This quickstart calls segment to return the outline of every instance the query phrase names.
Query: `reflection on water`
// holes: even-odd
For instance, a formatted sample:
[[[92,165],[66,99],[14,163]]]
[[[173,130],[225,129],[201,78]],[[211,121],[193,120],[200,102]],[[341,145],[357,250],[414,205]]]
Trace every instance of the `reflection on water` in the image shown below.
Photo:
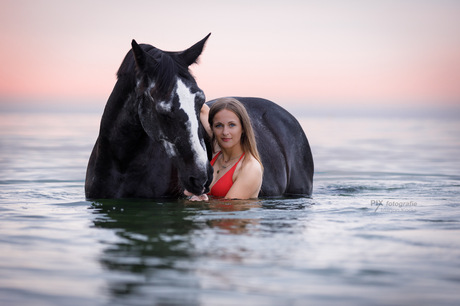
[[[110,270],[111,274],[118,276],[109,281],[108,288],[110,295],[118,301],[126,302],[132,298],[138,300],[140,295],[146,295],[158,302],[189,303],[195,299],[192,294],[199,285],[194,274],[194,258],[201,252],[195,249],[193,237],[194,233],[206,227],[213,230],[234,235],[248,234],[259,221],[255,218],[242,218],[231,213],[246,211],[261,207],[260,201],[236,201],[214,200],[209,203],[197,203],[184,200],[155,202],[142,200],[101,200],[92,203],[92,208],[97,217],[94,221],[95,228],[108,229],[115,232],[119,239],[117,243],[108,243],[99,261],[105,269]],[[185,296],[170,296],[169,291],[172,287],[191,292]],[[205,222],[197,222],[197,216],[208,213]]]
[[[188,237],[194,226],[192,221],[186,218],[194,212],[182,209],[183,204],[176,202],[124,201],[105,200],[96,202],[91,205],[98,216],[94,222],[94,226],[98,228],[109,229],[115,232],[120,239],[117,243],[108,244],[100,259],[101,264],[115,276],[109,280],[109,292],[114,298],[129,299],[139,299],[139,295],[146,295],[148,287],[158,299],[169,298],[167,292],[161,292],[161,287],[175,281],[178,287],[191,285],[184,283],[187,268],[177,266],[182,262],[189,260],[191,245]],[[171,297],[174,301],[180,302],[181,297]],[[187,296],[186,300],[190,301],[191,296]]]
[[[366,305],[376,300],[386,300],[391,304],[404,298],[408,301],[422,301],[415,292],[424,286],[419,281],[431,277],[437,280],[450,278],[452,266],[447,264],[448,269],[442,267],[445,259],[450,262],[458,256],[457,247],[444,245],[440,237],[447,234],[436,228],[430,231],[422,217],[425,213],[420,206],[414,212],[402,214],[378,212],[369,204],[373,197],[361,196],[367,203],[356,203],[358,190],[343,190],[347,195],[323,194],[315,198],[283,199],[263,199],[255,201],[224,201],[214,200],[209,203],[189,202],[185,200],[171,201],[104,200],[93,203],[94,227],[115,233],[117,240],[99,241],[104,246],[98,260],[106,272],[106,293],[112,305],[141,305],[164,304],[196,305],[245,304],[255,305],[315,301],[321,304],[339,302],[349,305]],[[448,280],[442,288],[436,285],[439,294],[430,299],[429,294],[423,294],[427,301],[452,300],[452,291],[456,281]],[[433,255],[440,249],[452,250],[452,254],[439,258]],[[445,241],[453,242],[458,231],[454,230]],[[425,263],[428,269],[418,269]],[[399,189],[390,191],[399,194]]]
[[[243,218],[235,216],[232,212],[244,211],[248,211],[248,210],[262,207],[261,200],[236,200],[214,199],[209,202],[202,202],[194,206],[191,201],[186,203],[187,207],[202,211],[205,210],[212,212],[212,218],[208,217],[206,224],[208,227],[216,229],[220,229],[222,233],[237,234],[243,234],[247,233],[252,229],[254,229],[254,225],[258,225],[258,219],[253,219]],[[219,214],[219,212],[223,212],[225,214]]]

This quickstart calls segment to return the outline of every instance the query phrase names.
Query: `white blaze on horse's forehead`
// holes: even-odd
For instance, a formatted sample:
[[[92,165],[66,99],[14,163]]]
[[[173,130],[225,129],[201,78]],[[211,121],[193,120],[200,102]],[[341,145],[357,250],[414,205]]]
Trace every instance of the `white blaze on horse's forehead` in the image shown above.
[[[187,126],[188,126],[190,130],[192,151],[194,150],[198,159],[196,163],[206,167],[207,162],[207,155],[202,146],[199,139],[198,132],[199,127],[195,109],[195,99],[196,93],[191,93],[190,89],[179,79],[177,81],[177,88],[176,92],[179,98],[180,107],[187,115],[189,119]]]

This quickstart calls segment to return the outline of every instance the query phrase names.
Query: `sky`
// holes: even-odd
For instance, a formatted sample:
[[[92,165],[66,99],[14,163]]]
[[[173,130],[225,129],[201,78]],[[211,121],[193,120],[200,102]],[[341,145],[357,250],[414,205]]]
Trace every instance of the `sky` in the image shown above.
[[[182,51],[212,32],[198,64],[191,66],[191,71],[209,99],[225,96],[255,96],[270,99],[282,105],[307,106],[332,106],[336,105],[373,106],[386,105],[416,107],[429,105],[439,107],[460,105],[460,0],[320,0],[316,1],[298,0],[242,0],[224,1],[132,0],[128,1],[0,0],[0,104],[23,103],[73,105],[103,108],[116,81],[116,72],[133,39],[140,43],[147,43],[166,51]]]

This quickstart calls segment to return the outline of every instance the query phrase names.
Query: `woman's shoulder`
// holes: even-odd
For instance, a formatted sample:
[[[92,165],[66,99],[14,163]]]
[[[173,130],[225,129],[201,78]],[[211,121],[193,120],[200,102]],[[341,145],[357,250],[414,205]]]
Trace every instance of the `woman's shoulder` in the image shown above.
[[[251,154],[249,153],[245,153],[244,159],[241,167],[241,171],[245,172],[249,172],[252,173],[256,172],[255,174],[259,172],[262,173],[262,167],[258,160]]]

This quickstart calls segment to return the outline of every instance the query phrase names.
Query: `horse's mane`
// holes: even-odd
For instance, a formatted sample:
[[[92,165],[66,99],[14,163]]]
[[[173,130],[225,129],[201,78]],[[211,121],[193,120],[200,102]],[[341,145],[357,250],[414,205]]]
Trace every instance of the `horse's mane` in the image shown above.
[[[154,75],[155,89],[158,94],[166,94],[170,92],[175,83],[176,77],[178,75],[184,78],[188,79],[192,78],[187,66],[180,62],[177,58],[175,52],[164,52],[150,45],[144,44],[140,44],[140,46],[147,54],[155,59],[155,65],[152,67],[155,71]],[[117,73],[118,79],[127,78],[134,86],[136,77],[136,64],[132,50],[130,50],[125,57]]]

